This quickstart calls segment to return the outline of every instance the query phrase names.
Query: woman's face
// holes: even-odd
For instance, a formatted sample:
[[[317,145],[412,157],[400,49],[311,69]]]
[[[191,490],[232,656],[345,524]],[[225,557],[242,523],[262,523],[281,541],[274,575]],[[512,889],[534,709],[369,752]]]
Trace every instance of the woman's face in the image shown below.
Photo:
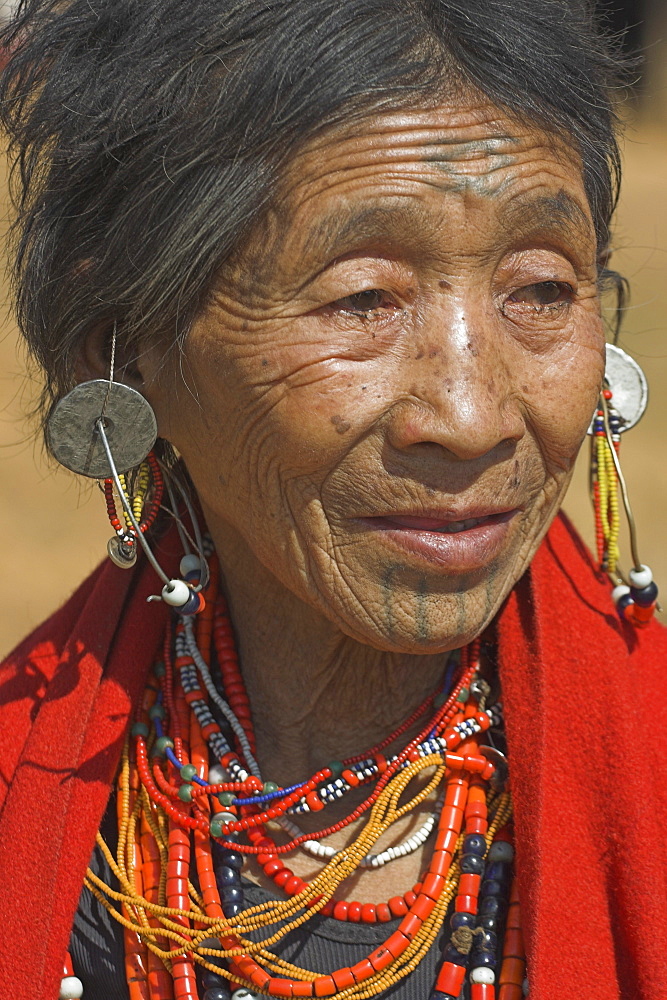
[[[161,432],[184,456],[222,558],[239,565],[249,550],[278,581],[350,636],[381,649],[432,652],[458,646],[481,632],[530,561],[562,498],[591,416],[603,374],[604,341],[599,312],[594,231],[577,156],[529,126],[510,121],[494,107],[472,101],[431,110],[387,114],[313,142],[296,157],[268,216],[219,279],[170,374],[162,373],[146,390],[157,411]]]

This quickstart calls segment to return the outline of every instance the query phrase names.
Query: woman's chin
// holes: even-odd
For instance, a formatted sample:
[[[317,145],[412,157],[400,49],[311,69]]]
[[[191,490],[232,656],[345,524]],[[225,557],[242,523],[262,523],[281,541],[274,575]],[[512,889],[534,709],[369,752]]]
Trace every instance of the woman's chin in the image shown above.
[[[423,656],[441,653],[464,646],[479,636],[490,623],[512,585],[511,579],[504,587],[502,572],[479,574],[480,579],[470,580],[464,589],[459,581],[458,588],[446,592],[434,590],[427,591],[418,584],[411,586],[406,579],[402,567],[390,568],[379,588],[380,595],[367,602],[367,607],[377,609],[370,615],[360,617],[346,610],[336,614],[336,602],[332,600],[327,617],[349,638],[382,652]],[[393,584],[388,581],[388,577],[393,577]]]
[[[489,624],[525,568],[539,540],[531,547],[527,546],[519,515],[493,525],[485,525],[448,535],[420,530],[374,529],[356,535],[356,544],[347,547],[348,560],[343,578],[354,581],[353,600],[349,604],[350,594],[339,604],[339,594],[324,602],[326,615],[350,637],[379,650],[420,655],[434,654],[463,646],[480,635]]]

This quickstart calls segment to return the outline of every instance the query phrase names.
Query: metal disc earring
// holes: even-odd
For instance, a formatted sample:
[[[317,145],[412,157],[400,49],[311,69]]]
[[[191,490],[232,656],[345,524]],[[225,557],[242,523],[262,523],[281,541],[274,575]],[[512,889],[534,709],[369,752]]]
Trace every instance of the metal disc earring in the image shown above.
[[[112,470],[97,423],[102,421],[116,469],[122,474],[140,465],[152,449],[157,438],[157,423],[152,407],[141,393],[124,384],[113,381],[95,380],[79,384],[55,406],[48,420],[47,437],[49,448],[57,461],[72,472],[94,479],[104,479],[112,477]]]

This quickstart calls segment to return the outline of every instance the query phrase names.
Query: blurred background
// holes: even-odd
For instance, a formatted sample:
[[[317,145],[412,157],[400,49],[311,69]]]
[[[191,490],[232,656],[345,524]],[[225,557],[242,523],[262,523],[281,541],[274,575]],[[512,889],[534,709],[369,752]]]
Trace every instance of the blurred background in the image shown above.
[[[642,56],[633,88],[620,97],[627,126],[623,144],[625,168],[623,192],[615,226],[613,266],[631,281],[631,298],[619,343],[644,366],[650,385],[650,406],[641,424],[623,437],[622,460],[637,520],[642,558],[652,566],[667,607],[667,538],[665,512],[667,505],[667,463],[663,439],[667,410],[667,0],[599,0],[599,16],[613,32],[623,32],[626,51]],[[2,533],[3,572],[0,576],[0,657],[60,604],[105,555],[110,530],[99,488],[55,467],[44,456],[34,420],[29,419],[39,392],[38,377],[28,372],[22,348],[8,308],[8,288],[3,266],[0,289],[0,522]],[[592,520],[587,485],[588,449],[584,447],[565,506],[588,542],[592,543]],[[0,236],[9,218],[6,163],[0,150]],[[0,19],[7,15],[12,3],[0,1]],[[629,546],[624,535],[625,565]]]

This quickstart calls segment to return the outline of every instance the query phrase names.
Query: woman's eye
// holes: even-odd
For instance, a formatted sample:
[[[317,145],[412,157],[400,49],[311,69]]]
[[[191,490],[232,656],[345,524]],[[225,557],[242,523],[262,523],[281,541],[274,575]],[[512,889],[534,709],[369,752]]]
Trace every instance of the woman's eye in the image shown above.
[[[559,305],[569,300],[573,290],[571,286],[563,282],[547,281],[526,286],[517,290],[510,295],[508,301],[514,303],[518,303],[528,305],[537,311],[548,306]]]
[[[371,312],[388,304],[387,296],[384,291],[376,289],[370,289],[353,294],[337,300],[331,305],[340,310],[362,315]]]

